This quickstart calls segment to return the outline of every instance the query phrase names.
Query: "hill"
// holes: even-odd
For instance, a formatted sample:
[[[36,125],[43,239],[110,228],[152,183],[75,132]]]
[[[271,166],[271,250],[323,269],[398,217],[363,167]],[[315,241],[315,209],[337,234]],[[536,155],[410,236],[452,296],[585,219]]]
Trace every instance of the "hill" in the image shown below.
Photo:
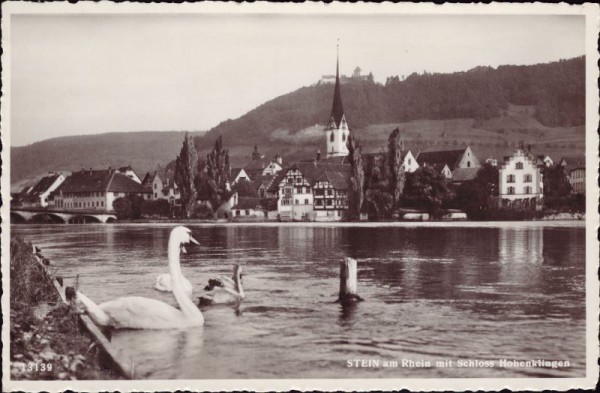
[[[385,84],[364,81],[342,84],[342,93],[345,112],[350,126],[368,152],[377,151],[385,145],[389,133],[396,127],[401,128],[406,147],[414,151],[451,149],[469,144],[480,158],[501,158],[520,144],[531,144],[534,152],[558,158],[562,156],[582,157],[585,149],[585,57],[543,64],[523,66],[478,67],[469,71],[449,74],[413,74],[402,80],[395,76],[388,78]],[[223,135],[225,145],[229,149],[232,165],[237,166],[248,161],[254,144],[258,144],[261,151],[269,157],[281,152],[287,162],[313,157],[317,148],[324,150],[323,128],[329,117],[333,92],[332,84],[318,84],[302,88],[267,102],[237,119],[224,121],[206,133],[195,133],[195,144],[202,154],[208,153],[218,135]],[[52,170],[77,170],[83,167],[104,167],[131,164],[141,174],[173,160],[181,147],[183,132],[120,133],[57,138],[22,147],[11,148],[11,184],[19,183]]]
[[[129,164],[137,171],[139,176],[143,176],[146,171],[154,170],[158,164],[163,164],[169,162],[178,154],[183,138],[184,132],[178,131],[171,132],[136,132],[114,133],[63,137],[50,139],[24,146],[11,148],[11,179],[12,191],[16,190],[25,182],[50,171],[71,171],[83,168],[106,168],[110,166],[114,168]],[[201,134],[195,131],[194,135]]]
[[[408,128],[416,120],[448,120],[471,119],[467,129],[495,131],[494,137],[500,137],[500,144],[514,139],[535,142],[539,140],[536,130],[556,129],[558,134],[551,137],[560,139],[562,131],[568,133],[585,125],[585,57],[527,66],[478,67],[469,71],[449,74],[412,74],[402,81],[397,77],[389,77],[384,85],[366,81],[342,84],[342,92],[345,111],[349,124],[360,138],[372,137],[373,125],[403,124]],[[305,87],[267,102],[237,119],[223,122],[195,141],[199,150],[207,150],[217,135],[222,134],[227,146],[248,146],[257,143],[267,152],[277,148],[286,154],[281,142],[290,143],[304,150],[310,142],[313,153],[319,143],[316,125],[327,122],[331,105],[333,84],[316,85]],[[424,132],[423,139],[428,136],[426,130],[417,127],[407,131]],[[520,134],[503,138],[503,134]]]

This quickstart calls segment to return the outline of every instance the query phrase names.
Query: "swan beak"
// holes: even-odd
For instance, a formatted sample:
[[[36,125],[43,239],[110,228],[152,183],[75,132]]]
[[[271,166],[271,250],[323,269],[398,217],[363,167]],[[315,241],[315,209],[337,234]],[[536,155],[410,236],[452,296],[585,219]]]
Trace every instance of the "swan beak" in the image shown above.
[[[196,240],[191,236],[189,238],[190,242],[199,246],[200,245],[198,241]]]
[[[181,253],[186,254],[187,254],[187,250],[186,249],[182,244],[181,249]]]

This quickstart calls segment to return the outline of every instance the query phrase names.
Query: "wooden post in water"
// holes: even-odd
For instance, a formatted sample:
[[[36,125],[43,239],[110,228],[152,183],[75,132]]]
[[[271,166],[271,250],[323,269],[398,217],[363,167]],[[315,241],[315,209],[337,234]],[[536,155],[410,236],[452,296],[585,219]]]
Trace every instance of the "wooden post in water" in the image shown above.
[[[340,263],[340,287],[338,301],[343,303],[363,300],[357,293],[357,260],[348,257]]]

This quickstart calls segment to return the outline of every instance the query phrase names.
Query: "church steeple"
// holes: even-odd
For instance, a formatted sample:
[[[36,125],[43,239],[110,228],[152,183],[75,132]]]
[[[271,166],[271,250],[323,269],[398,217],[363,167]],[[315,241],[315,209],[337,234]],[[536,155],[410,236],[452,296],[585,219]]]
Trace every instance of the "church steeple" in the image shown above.
[[[339,127],[344,116],[344,111],[342,102],[340,86],[339,67],[339,41],[337,47],[336,75],[335,89],[334,92],[333,103],[331,113],[331,120],[333,120],[335,124],[335,127]]]
[[[337,47],[336,70],[336,80],[335,84],[332,108],[330,118],[327,127],[325,128],[326,134],[326,148],[327,158],[333,157],[344,156],[348,155],[347,141],[350,131],[347,124],[342,103],[341,90],[341,86],[339,70],[339,41]]]

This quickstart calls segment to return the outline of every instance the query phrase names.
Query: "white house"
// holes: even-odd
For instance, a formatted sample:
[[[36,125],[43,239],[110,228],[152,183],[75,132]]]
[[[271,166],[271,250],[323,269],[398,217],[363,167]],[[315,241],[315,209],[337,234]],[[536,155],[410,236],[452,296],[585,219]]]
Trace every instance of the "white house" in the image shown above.
[[[147,173],[144,178],[141,184],[151,190],[150,196],[152,200],[165,199],[172,205],[179,205],[181,196],[178,187],[174,180],[174,172],[168,168],[160,169],[152,173]]]
[[[57,189],[65,180],[66,176],[62,173],[49,172],[46,176],[42,177],[34,186],[29,188],[26,193],[22,193],[21,206],[28,207],[49,207],[49,197],[53,191]]]
[[[536,162],[536,158],[518,148],[511,156],[507,156],[499,169],[499,203],[501,207],[527,208],[541,210],[542,206],[543,190],[543,184],[541,171]]]

